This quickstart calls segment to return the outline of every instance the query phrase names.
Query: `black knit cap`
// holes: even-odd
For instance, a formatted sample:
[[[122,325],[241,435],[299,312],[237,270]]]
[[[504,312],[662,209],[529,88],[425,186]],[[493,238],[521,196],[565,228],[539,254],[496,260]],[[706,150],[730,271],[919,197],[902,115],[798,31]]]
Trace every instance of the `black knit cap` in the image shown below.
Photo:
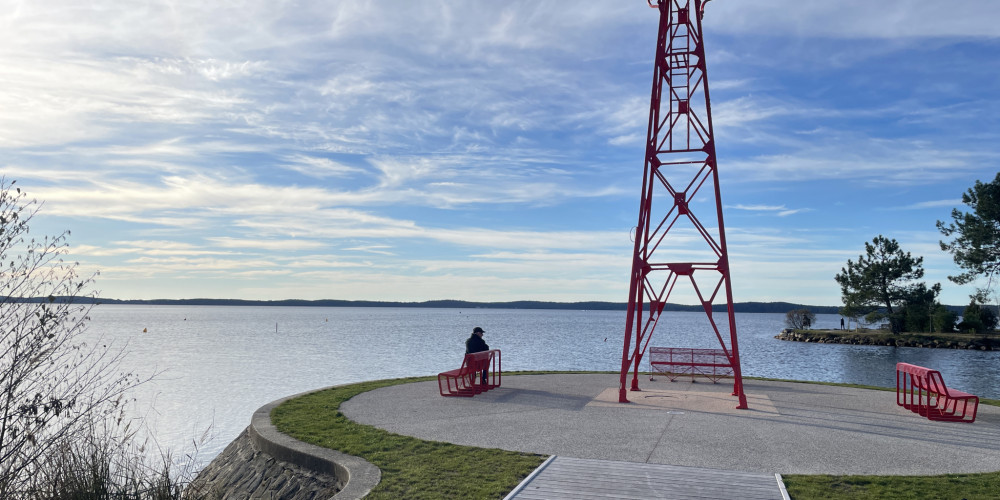
[[[482,328],[477,326],[473,329],[473,333],[485,333],[485,332]]]

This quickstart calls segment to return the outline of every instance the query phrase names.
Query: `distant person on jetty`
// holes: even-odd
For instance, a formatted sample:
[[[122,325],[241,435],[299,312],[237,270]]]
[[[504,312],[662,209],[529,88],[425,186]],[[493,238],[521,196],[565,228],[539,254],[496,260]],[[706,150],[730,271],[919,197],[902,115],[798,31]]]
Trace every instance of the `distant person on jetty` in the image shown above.
[[[466,340],[466,354],[470,354],[489,350],[489,347],[482,338],[485,332],[482,328],[478,326],[474,328],[470,338]],[[487,383],[488,375],[488,370],[483,370],[481,377],[483,385]]]

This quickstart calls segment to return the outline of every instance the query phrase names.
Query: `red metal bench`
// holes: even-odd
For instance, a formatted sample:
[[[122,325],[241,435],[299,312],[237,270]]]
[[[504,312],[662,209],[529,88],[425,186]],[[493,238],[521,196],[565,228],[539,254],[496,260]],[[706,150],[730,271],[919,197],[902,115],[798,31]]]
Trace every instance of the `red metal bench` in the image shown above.
[[[730,361],[724,350],[718,349],[674,348],[666,347],[650,347],[649,357],[651,377],[653,373],[660,373],[666,375],[672,382],[681,376],[690,375],[693,383],[696,376],[703,376],[711,379],[714,384],[721,378],[734,376],[734,372]]]
[[[465,355],[462,365],[459,369],[443,372],[438,374],[439,391],[442,396],[453,396],[470,397],[500,386],[502,377],[501,362],[501,351],[494,349]],[[487,370],[487,380],[484,384],[480,373]]]
[[[979,400],[978,396],[947,387],[939,371],[902,362],[896,364],[897,404],[931,420],[940,421],[958,421],[971,423],[975,421]]]

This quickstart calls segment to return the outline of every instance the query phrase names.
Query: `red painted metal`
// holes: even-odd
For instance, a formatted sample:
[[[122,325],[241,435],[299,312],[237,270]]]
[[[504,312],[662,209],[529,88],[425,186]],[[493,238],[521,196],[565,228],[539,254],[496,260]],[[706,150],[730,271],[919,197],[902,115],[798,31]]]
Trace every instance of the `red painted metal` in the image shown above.
[[[442,396],[453,396],[470,397],[500,386],[502,381],[502,367],[500,350],[493,349],[464,355],[462,366],[458,369],[444,372],[438,374],[439,391]],[[481,376],[482,371],[487,372],[485,377]]]
[[[940,372],[919,366],[901,362],[896,364],[896,380],[897,404],[931,420],[940,421],[957,421],[971,423],[975,422],[979,401],[977,396],[947,387]],[[972,403],[971,414],[969,410],[970,401]]]
[[[704,2],[700,0],[659,0],[655,6],[660,14],[638,223],[636,231],[622,360],[619,401],[628,403],[626,386],[629,370],[633,372],[630,390],[637,391],[640,363],[653,333],[661,318],[668,317],[663,308],[671,294],[692,285],[689,297],[698,300],[706,313],[709,333],[717,339],[733,372],[734,386],[733,395],[738,397],[738,408],[748,408],[742,381],[718,174],[701,22]],[[714,305],[725,306],[725,320],[715,321]]]
[[[719,349],[682,348],[660,347],[650,347],[649,352],[649,361],[651,376],[649,380],[653,380],[652,373],[659,373],[667,376],[671,382],[682,376],[690,376],[693,383],[696,377],[701,376],[708,378],[714,383],[723,378],[734,376],[734,372],[725,350]]]

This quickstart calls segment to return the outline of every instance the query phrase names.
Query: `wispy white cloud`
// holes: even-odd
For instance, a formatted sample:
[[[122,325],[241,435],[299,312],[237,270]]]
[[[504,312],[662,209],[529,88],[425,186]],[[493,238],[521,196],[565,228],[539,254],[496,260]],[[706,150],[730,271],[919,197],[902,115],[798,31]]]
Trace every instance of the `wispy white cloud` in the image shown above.
[[[789,210],[785,210],[778,212],[777,216],[781,217],[784,217],[795,214],[810,211],[810,209],[791,209]]]
[[[732,79],[728,80],[711,81],[711,91],[718,91],[740,89],[746,88],[753,82],[749,79]]]
[[[939,3],[928,0],[888,0],[880,2],[869,2],[862,0],[848,0],[835,3],[804,3],[791,0],[767,0],[756,2],[720,2],[708,4],[705,21],[712,29],[730,33],[743,34],[766,33],[776,35],[886,39],[891,38],[942,37],[1000,37],[1000,27],[989,21],[1000,16],[1000,6],[989,0],[975,0],[963,3],[961,8],[942,9]]]
[[[721,129],[728,127],[744,127],[751,123],[769,119],[776,117],[792,115],[801,116],[810,112],[789,103],[773,101],[765,103],[763,99],[750,96],[744,96],[717,104],[713,110],[713,120],[715,125]]]
[[[743,211],[756,212],[773,213],[779,217],[784,217],[798,213],[807,212],[811,210],[807,208],[789,209],[784,205],[734,205],[725,207]]]
[[[892,210],[921,210],[931,208],[956,208],[962,205],[961,199],[949,199],[947,200],[935,200],[919,202],[903,206],[895,207]]]
[[[393,247],[389,245],[367,245],[363,246],[357,246],[344,248],[345,251],[353,251],[383,255],[389,256],[396,255],[396,253],[389,250]]]
[[[170,273],[176,273],[182,276],[204,276],[233,271],[243,270],[252,268],[269,269],[275,269],[275,264],[274,260],[260,259],[253,260],[247,259],[228,259],[201,257],[157,257],[148,255],[125,260],[123,263],[133,265],[132,269],[148,274],[166,275]]]
[[[725,168],[739,171],[740,179],[762,181],[791,180],[849,179],[885,185],[928,185],[954,179],[957,174],[968,174],[980,171],[982,154],[967,151],[943,149],[923,141],[909,138],[899,139],[882,139],[862,138],[842,135],[815,141],[803,142],[798,150],[785,154],[768,154],[728,161]]]
[[[739,210],[754,211],[765,211],[769,212],[778,211],[782,211],[786,209],[785,205],[733,205],[725,207]]]
[[[250,249],[279,251],[298,250],[307,250],[327,247],[323,242],[312,240],[293,239],[265,240],[243,239],[229,237],[210,237],[205,239],[210,244],[225,248]]]
[[[363,168],[355,167],[342,164],[326,158],[313,157],[304,155],[295,155],[287,159],[286,163],[280,165],[280,167],[297,172],[306,176],[318,178],[338,177],[352,174],[366,172]]]
[[[161,241],[121,241],[109,242],[107,246],[81,245],[74,245],[70,247],[71,254],[75,256],[96,257],[112,257],[128,255],[161,256],[187,256],[218,255],[233,256],[238,255],[231,251],[220,250],[169,240]]]
[[[5,112],[0,118],[0,147],[42,146],[108,138],[122,128],[137,124],[190,124],[212,121],[231,113],[238,113],[251,102],[229,89],[203,85],[198,81],[215,81],[208,77],[202,61],[153,60],[123,57],[109,59],[73,61],[55,58],[47,54],[35,59],[28,54],[13,60],[0,54],[0,58],[7,66],[5,91],[0,99]]]

